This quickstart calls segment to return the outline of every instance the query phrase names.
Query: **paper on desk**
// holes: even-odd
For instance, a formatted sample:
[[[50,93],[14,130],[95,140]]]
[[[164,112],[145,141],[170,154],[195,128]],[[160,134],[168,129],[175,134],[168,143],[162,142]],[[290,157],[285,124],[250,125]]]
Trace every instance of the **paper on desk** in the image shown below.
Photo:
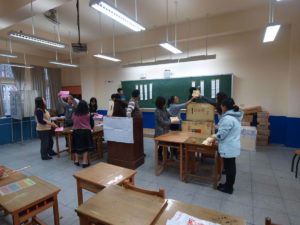
[[[177,211],[175,215],[171,219],[167,221],[166,225],[221,225],[219,224],[218,224],[203,220],[193,217],[180,211]]]
[[[63,98],[68,98],[70,92],[68,91],[60,91],[60,97]]]
[[[102,119],[103,117],[103,115],[99,114],[94,114],[93,118],[96,119]]]
[[[55,129],[55,132],[59,132],[64,130],[64,127],[59,127]]]
[[[132,118],[122,117],[107,117],[105,116],[103,120],[104,134],[104,139],[108,141],[118,142],[125,143],[134,143],[133,138],[133,120]]]

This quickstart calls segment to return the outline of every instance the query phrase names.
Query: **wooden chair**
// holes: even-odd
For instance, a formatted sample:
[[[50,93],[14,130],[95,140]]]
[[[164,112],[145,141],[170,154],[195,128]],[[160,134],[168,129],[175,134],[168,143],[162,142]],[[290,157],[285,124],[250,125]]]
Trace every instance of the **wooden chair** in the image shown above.
[[[294,168],[294,162],[297,156],[298,156],[297,162],[296,165],[295,177],[297,178],[298,172],[298,167],[300,159],[300,150],[296,150],[292,160],[291,172],[293,172]]]
[[[266,217],[265,220],[265,225],[278,225],[280,224],[275,224],[271,222],[271,218],[270,217]]]
[[[129,189],[143,193],[157,196],[163,198],[165,198],[165,192],[164,188],[160,188],[159,191],[154,191],[141,188],[137,187],[133,185],[128,181],[125,181],[124,183],[124,187],[128,189]]]

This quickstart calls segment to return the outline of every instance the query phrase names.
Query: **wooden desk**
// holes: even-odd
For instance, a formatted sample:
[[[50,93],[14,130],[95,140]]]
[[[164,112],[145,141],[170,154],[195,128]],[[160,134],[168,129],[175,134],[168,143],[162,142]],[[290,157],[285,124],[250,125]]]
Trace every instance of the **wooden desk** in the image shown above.
[[[193,177],[210,181],[213,181],[214,185],[214,189],[217,189],[217,183],[219,179],[220,181],[222,174],[221,163],[221,159],[218,153],[218,146],[219,145],[215,144],[211,146],[203,145],[202,143],[205,139],[206,138],[189,137],[184,143],[186,148],[185,151],[185,173],[184,171],[185,180],[186,184],[188,181],[189,176]],[[208,170],[213,170],[214,172],[214,177],[212,178],[205,177],[196,175],[194,174],[196,161],[195,163],[195,153],[199,153],[213,156],[215,160],[214,165],[214,167],[204,166],[198,166],[196,167]],[[189,173],[189,162],[192,169],[191,168],[192,173]]]
[[[158,147],[161,146],[164,148],[167,147],[174,147],[179,149],[180,155],[180,160],[179,164],[180,168],[180,179],[182,182],[183,178],[183,147],[184,143],[188,138],[193,137],[206,138],[209,136],[191,132],[174,131],[170,131],[170,132],[155,138],[155,170],[156,176],[158,176],[160,171],[165,169],[168,162],[166,160],[166,155],[164,158],[163,156],[164,160],[161,167],[160,165],[159,167],[158,160]]]
[[[14,171],[4,166],[0,166],[0,169],[4,169],[5,173],[9,176],[1,178],[0,179],[0,187],[3,186],[7,185],[8,184],[13,183],[19,180],[26,178],[26,176],[18,172],[12,172]]]
[[[75,210],[80,218],[80,225],[87,225],[91,223],[99,224],[121,225],[151,225],[164,209],[166,205],[166,200],[160,197],[155,196],[138,192],[118,186],[112,185],[103,190],[87,201],[81,205]]]
[[[72,142],[72,127],[67,127],[62,131],[55,131],[56,142],[57,156],[59,159],[60,157],[60,153],[64,152],[68,152],[70,155],[71,160],[72,158],[71,152]],[[96,140],[96,148],[97,156],[99,159],[103,157],[102,138],[103,140],[103,127],[97,127],[99,126],[95,127],[94,128],[92,131],[93,138],[97,139]],[[67,137],[68,144],[68,148],[60,151],[59,144],[59,136],[63,136]]]
[[[189,204],[177,201],[172,199],[168,199],[168,204],[166,208],[161,215],[155,224],[158,225],[165,225],[168,219],[170,219],[174,216],[177,211],[180,211],[190,215],[197,218],[209,221],[223,225],[246,225],[246,223],[245,219],[238,217],[230,215],[216,211]]]
[[[36,215],[40,213],[53,206],[54,218],[54,224],[59,225],[59,215],[58,206],[57,195],[60,189],[34,176],[30,176],[29,178],[35,182],[35,184],[15,192],[0,197],[0,204],[8,213],[12,215],[14,225],[19,225],[32,218],[34,224],[45,224]]]
[[[73,175],[76,180],[77,185],[78,205],[81,205],[83,202],[83,198],[82,189],[85,189],[94,193],[98,193],[100,191],[104,188],[110,185],[118,185],[122,184],[125,180],[129,180],[134,185],[134,178],[136,171],[113,165],[105,163],[100,162],[100,163],[94,165],[78,172]]]

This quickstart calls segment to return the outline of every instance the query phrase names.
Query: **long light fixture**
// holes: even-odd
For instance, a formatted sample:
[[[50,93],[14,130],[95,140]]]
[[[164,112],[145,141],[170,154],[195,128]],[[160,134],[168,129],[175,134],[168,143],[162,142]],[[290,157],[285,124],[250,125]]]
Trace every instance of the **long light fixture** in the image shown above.
[[[160,46],[166,49],[174,54],[179,54],[183,52],[179,49],[175,47],[169,43],[167,42],[162,42],[164,43],[160,43]]]
[[[1,53],[0,52],[0,56],[10,58],[18,58],[18,56],[9,54]]]
[[[281,25],[277,23],[278,24],[268,24],[266,28],[265,27],[265,32],[264,36],[263,43],[272,42],[274,41],[281,26]]]
[[[30,69],[34,67],[32,66],[30,66],[18,64],[3,64],[5,65],[13,67],[25,68]]]
[[[273,1],[275,0],[269,0],[269,22],[265,29],[264,37],[263,39],[263,43],[273,42],[275,39],[278,33],[281,26],[281,24],[279,23],[274,23],[274,10]]]
[[[111,61],[116,62],[120,62],[121,60],[117,58],[109,56],[102,54],[95,54],[92,56],[99,58],[100,58]]]
[[[79,67],[79,65],[74,64],[70,63],[66,63],[57,61],[49,61],[50,64],[53,64],[61,66],[74,67]]]
[[[181,50],[177,48],[177,6],[178,2],[176,1],[175,0],[176,7],[175,24],[175,46],[169,43],[168,38],[168,23],[169,25],[168,18],[168,0],[166,0],[166,32],[166,42],[164,42],[160,43],[160,46],[173,53],[174,54],[179,54],[183,52]]]
[[[135,21],[131,18],[116,8],[117,7],[112,6],[106,2],[101,0],[91,0],[89,4],[90,6],[91,7],[100,12],[108,16],[114,20],[120,23],[134,31],[138,32],[146,30],[146,28],[140,24],[136,21]]]
[[[56,42],[40,38],[33,35],[31,35],[25,34],[21,32],[12,31],[7,34],[11,37],[20,39],[24,40],[41,44],[46,45],[53,47],[60,48],[65,48],[68,46],[65,44]]]

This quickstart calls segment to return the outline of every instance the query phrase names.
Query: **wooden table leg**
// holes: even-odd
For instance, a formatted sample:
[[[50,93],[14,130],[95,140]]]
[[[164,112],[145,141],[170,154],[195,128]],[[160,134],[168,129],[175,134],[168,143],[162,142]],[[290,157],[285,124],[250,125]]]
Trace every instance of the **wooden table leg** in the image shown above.
[[[82,189],[80,185],[80,181],[77,179],[76,178],[77,188],[78,202],[78,206],[82,204],[83,202],[83,194]]]
[[[157,177],[159,172],[158,157],[158,141],[155,141],[155,174]]]
[[[180,146],[180,181],[183,181],[183,147],[181,143]]]
[[[134,175],[130,177],[130,182],[133,186],[135,184],[135,180],[134,176],[136,175]]]
[[[186,148],[185,153],[185,167],[184,171],[186,171],[184,173],[185,177],[185,181],[187,184],[188,180],[188,148]]]
[[[54,214],[54,224],[56,225],[60,225],[59,216],[59,211],[58,204],[57,195],[55,195],[54,198],[53,212]]]
[[[60,157],[59,143],[59,135],[56,131],[55,133],[56,141],[57,156],[59,159]]]
[[[219,174],[219,160],[217,152],[215,155],[215,159],[214,172],[214,183],[213,188],[216,189],[217,189],[217,185]]]
[[[81,215],[79,215],[80,225],[89,225],[89,222],[88,217]]]
[[[164,146],[163,149],[163,169],[166,169],[167,167],[167,154],[168,148]]]
[[[17,212],[16,214],[12,215],[13,217],[13,225],[20,225],[20,222],[19,217]]]

